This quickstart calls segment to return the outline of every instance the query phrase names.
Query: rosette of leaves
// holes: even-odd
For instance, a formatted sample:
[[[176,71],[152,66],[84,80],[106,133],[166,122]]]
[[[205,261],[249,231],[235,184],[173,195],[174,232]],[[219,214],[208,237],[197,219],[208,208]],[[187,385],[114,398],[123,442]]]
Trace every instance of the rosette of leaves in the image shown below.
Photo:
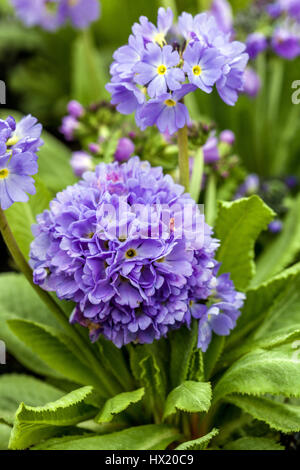
[[[193,450],[216,449],[282,449],[281,435],[300,431],[300,353],[300,264],[296,264],[269,277],[260,284],[254,282],[256,269],[254,248],[256,239],[273,217],[273,213],[258,196],[253,196],[233,202],[220,202],[215,228],[216,234],[221,241],[218,256],[224,272],[230,272],[237,288],[246,292],[247,298],[236,328],[228,338],[215,336],[206,353],[201,353],[196,347],[197,332],[194,324],[189,330],[185,327],[150,345],[130,345],[119,350],[110,342],[102,338],[94,344],[90,343],[86,330],[76,327],[64,328],[47,309],[22,275],[14,273],[0,275],[0,338],[5,342],[9,352],[35,376],[11,373],[0,376],[0,448],[5,449],[99,449],[107,450],[172,449]],[[18,239],[25,256],[28,257],[29,227],[32,220],[24,218],[21,230],[19,222],[21,204],[17,203],[7,213],[13,231],[19,228]],[[35,210],[34,200],[39,202],[39,211],[46,207],[48,200],[41,197],[44,186],[38,187],[37,195],[27,205],[27,211]],[[68,317],[73,306],[55,299]],[[78,334],[85,345],[83,349],[78,347]]]

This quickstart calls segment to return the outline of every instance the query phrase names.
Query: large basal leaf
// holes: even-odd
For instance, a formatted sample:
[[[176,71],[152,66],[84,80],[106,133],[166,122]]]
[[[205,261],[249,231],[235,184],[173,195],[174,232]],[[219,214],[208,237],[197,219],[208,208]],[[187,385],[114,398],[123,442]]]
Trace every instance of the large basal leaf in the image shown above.
[[[11,230],[26,260],[29,260],[30,244],[33,240],[33,236],[31,228],[36,222],[36,216],[48,208],[52,196],[44,184],[38,179],[36,179],[36,194],[30,197],[27,203],[18,202],[12,205],[5,213]]]
[[[197,322],[193,322],[191,330],[184,326],[178,330],[173,332],[169,335],[171,350],[170,372],[171,384],[173,388],[185,381],[188,377],[189,368],[192,356],[195,349],[197,340],[198,332]]]
[[[7,450],[11,432],[11,427],[5,424],[0,422],[0,451],[3,450]]]
[[[9,424],[13,424],[15,414],[20,403],[24,401],[27,405],[34,406],[41,406],[51,401],[55,401],[65,394],[64,392],[38,379],[22,374],[5,374],[0,377],[0,418]]]
[[[32,407],[21,403],[17,412],[9,444],[9,449],[25,449],[46,439],[55,436],[58,432],[62,432],[59,428],[71,426],[95,416],[96,409],[90,405],[86,404],[86,400],[93,395],[93,388],[88,386],[73,391],[54,402],[49,403],[44,406],[38,407]]]
[[[258,287],[248,290],[242,313],[237,322],[237,325],[226,342],[226,346],[229,350],[233,347],[231,345],[250,332],[258,325],[262,323],[265,318],[266,314],[279,296],[291,286],[294,291],[300,275],[300,263],[297,264],[281,273],[270,280],[265,282]],[[289,313],[287,310],[282,318],[282,323],[289,324]]]
[[[255,242],[261,231],[265,229],[274,216],[273,211],[257,196],[253,196],[249,198],[245,198],[232,202],[220,202],[219,205],[218,217],[215,229],[216,235],[221,241],[221,245],[217,253],[217,259],[222,263],[220,272],[230,272],[232,280],[234,281],[236,288],[242,290],[246,289],[255,274],[254,251]]]
[[[123,353],[122,349],[117,348],[112,341],[107,340],[104,336],[100,336],[97,342],[97,345],[99,349],[100,360],[103,365],[110,374],[113,374],[120,384],[127,390],[131,390],[134,386],[132,375],[131,375]],[[113,369],[111,366],[113,363]]]
[[[165,418],[177,412],[178,411],[182,411],[192,413],[203,412],[208,411],[211,401],[211,387],[209,383],[189,381],[185,381],[180,385],[170,392],[168,396],[165,404],[164,417]]]
[[[214,400],[215,402],[224,397],[233,394],[262,395],[266,394],[290,396],[300,396],[300,362],[291,345],[285,345],[273,350],[265,350],[261,349],[248,353],[232,365],[224,374],[217,384],[214,390]]]
[[[121,393],[112,398],[107,400],[99,414],[96,416],[95,421],[98,423],[103,423],[110,422],[114,417],[116,415],[126,410],[129,406],[138,402],[143,398],[144,394],[144,388],[141,388],[134,391]]]
[[[66,378],[77,383],[84,385],[94,385],[99,393],[105,397],[106,395],[103,389],[101,382],[98,378],[74,353],[75,347],[69,337],[61,333],[59,330],[40,324],[22,320],[9,320],[8,325],[15,335],[21,340],[50,367],[58,371]],[[81,352],[77,351],[78,355]]]
[[[284,450],[284,446],[281,445],[271,439],[259,437],[243,437],[227,444],[224,448],[224,450],[274,450]]]
[[[207,447],[210,441],[217,435],[219,431],[215,428],[212,431],[204,436],[200,437],[200,438],[189,441],[184,442],[178,446],[175,450],[183,450],[181,451],[188,450],[190,451],[195,450],[205,450]]]
[[[263,253],[259,258],[257,265],[257,272],[251,284],[253,286],[257,286],[266,280],[278,273],[287,266],[293,262],[300,249],[300,195],[295,200],[286,217],[282,231],[271,244],[267,246]]]
[[[242,396],[234,395],[227,398],[227,401],[239,407],[251,415],[256,419],[266,422],[273,429],[286,433],[296,432],[300,430],[300,406],[278,402],[269,398],[248,396]]]
[[[139,450],[163,450],[171,443],[180,439],[180,434],[177,429],[162,424],[160,425],[146,425],[134,427],[118,432],[106,435],[89,437],[78,437],[75,439],[59,439],[51,440],[35,447],[35,449],[52,450]]]
[[[29,369],[39,374],[54,377],[63,377],[58,372],[51,368],[43,361],[28,347],[20,340],[16,336],[9,328],[7,324],[7,320],[16,319],[21,319],[30,320],[60,329],[59,325],[56,321],[51,313],[37,295],[23,275],[12,273],[0,274],[0,290],[1,294],[0,303],[0,337],[5,343],[8,351],[22,364]],[[19,295],[14,295],[16,291]]]

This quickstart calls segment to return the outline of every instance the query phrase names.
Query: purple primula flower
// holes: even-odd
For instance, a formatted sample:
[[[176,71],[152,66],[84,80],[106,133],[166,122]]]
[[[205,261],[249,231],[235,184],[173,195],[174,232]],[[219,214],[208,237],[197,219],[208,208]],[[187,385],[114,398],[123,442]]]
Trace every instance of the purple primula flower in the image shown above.
[[[98,19],[100,15],[100,4],[99,0],[60,0],[60,14],[69,19],[75,28],[79,29],[83,29],[87,28],[90,24]]]
[[[90,171],[93,169],[92,156],[87,153],[83,151],[75,151],[77,152],[73,152],[70,162],[72,168],[76,176],[81,177],[86,171]]]
[[[262,52],[267,48],[268,44],[267,40],[264,34],[259,32],[256,32],[251,34],[247,37],[246,46],[247,47],[246,51],[249,55],[250,59],[254,60],[258,55],[258,54]]]
[[[40,25],[43,29],[50,31],[55,31],[69,19],[75,27],[80,29],[88,27],[90,23],[98,19],[100,12],[100,4],[98,0],[11,0],[17,15],[25,25],[29,27]]]
[[[68,141],[70,141],[74,139],[74,135],[79,126],[80,125],[78,120],[72,116],[67,116],[63,117],[62,122],[62,124],[59,130],[63,134],[65,139]]]
[[[173,51],[172,46],[163,46],[162,48],[157,44],[149,43],[146,47],[146,51],[141,62],[138,62],[133,69],[135,73],[134,81],[140,85],[147,85],[147,90],[150,97],[153,98],[163,94],[169,90],[173,91],[181,88],[181,84],[185,79],[185,75],[183,71],[176,67],[180,61],[180,57],[177,51]]]
[[[181,89],[172,93],[166,93],[154,99],[149,100],[147,104],[142,109],[139,117],[141,125],[146,127],[156,125],[161,133],[167,132],[171,135],[179,129],[190,123],[189,113],[185,105],[180,100],[188,93],[197,88],[192,85],[184,84]]]
[[[226,34],[233,32],[233,15],[232,8],[230,4],[227,0],[213,0],[210,12],[214,17],[220,30]]]
[[[294,59],[300,55],[300,28],[297,24],[293,28],[283,25],[275,29],[271,42],[273,50],[275,51],[275,53],[284,58],[290,60]]]
[[[214,136],[210,136],[212,137],[209,137],[205,144],[202,148],[203,151],[204,161],[207,165],[208,164],[214,163],[220,159],[220,155],[218,147],[218,139]]]
[[[257,193],[260,187],[260,181],[258,175],[254,174],[249,174],[242,185],[241,184],[235,196],[235,200],[246,196],[250,196]]]
[[[229,145],[233,145],[235,141],[235,135],[233,131],[229,130],[225,130],[220,133],[220,141],[228,144]]]
[[[212,87],[220,77],[222,73],[222,68],[225,62],[224,57],[220,55],[219,51],[214,48],[208,48],[199,42],[195,42],[192,44],[188,45],[183,55],[184,61],[183,69],[187,74],[190,82],[207,93],[211,93]]]
[[[281,232],[282,230],[283,225],[281,220],[277,219],[273,221],[268,225],[268,230],[272,233],[276,234]]]
[[[76,119],[77,119],[83,116],[84,112],[84,108],[79,102],[75,100],[71,100],[68,104],[67,109],[70,115]]]
[[[117,109],[120,113],[125,114],[130,114],[138,109],[145,101],[145,96],[143,92],[134,84],[129,82],[123,81],[124,82],[108,83],[105,88],[112,94],[111,104],[117,105]]]
[[[252,67],[247,67],[244,73],[243,80],[244,78],[243,89],[243,93],[247,94],[250,98],[255,98],[259,92],[261,88],[261,82],[260,78],[256,72]]]
[[[7,209],[15,202],[26,202],[29,196],[25,193],[35,194],[34,180],[30,177],[37,173],[38,169],[36,152],[43,143],[40,137],[42,129],[41,125],[37,123],[37,119],[29,115],[16,124],[14,118],[9,117],[5,120],[0,120],[0,205],[3,210]]]
[[[242,303],[238,306],[236,293],[230,280],[223,275],[217,278],[218,263],[213,258],[219,243],[212,236],[212,230],[205,224],[196,204],[188,194],[159,168],[151,168],[150,164],[133,157],[127,163],[99,164],[94,172],[85,173],[83,180],[58,194],[50,205],[50,209],[37,217],[37,224],[33,229],[35,239],[31,246],[30,263],[33,268],[34,281],[46,290],[55,291],[59,298],[73,301],[77,304],[69,321],[88,327],[92,341],[96,341],[101,333],[119,347],[130,342],[149,343],[184,325],[190,326],[191,320],[200,318],[191,306],[216,298],[223,304],[217,306],[221,314],[231,319],[231,323],[226,330],[219,327],[222,335],[232,328]],[[202,221],[200,229],[191,237],[194,218]],[[183,215],[186,219],[183,225]]]
[[[134,66],[141,61],[145,52],[145,47],[143,39],[141,36],[130,35],[129,38],[128,45],[118,48],[113,55],[115,61],[114,66],[111,70],[112,75],[118,75],[120,79],[126,79],[130,78],[134,76]]]
[[[121,162],[128,160],[133,153],[135,148],[134,144],[131,139],[127,138],[123,138],[119,139],[118,144],[116,151],[114,155],[115,160]]]
[[[173,22],[173,13],[171,8],[167,8],[167,10],[162,7],[160,7],[158,11],[157,23],[157,27],[152,23],[144,16],[140,16],[140,23],[135,23],[132,28],[133,34],[136,36],[141,36],[145,42],[153,42],[157,43],[161,46],[165,43],[165,39],[167,34],[171,27]]]

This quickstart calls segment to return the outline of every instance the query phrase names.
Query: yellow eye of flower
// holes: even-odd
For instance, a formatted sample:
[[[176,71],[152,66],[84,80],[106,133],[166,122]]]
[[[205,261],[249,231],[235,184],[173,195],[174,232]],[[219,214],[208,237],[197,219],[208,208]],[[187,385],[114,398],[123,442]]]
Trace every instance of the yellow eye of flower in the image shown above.
[[[6,144],[8,145],[6,146],[12,146],[18,143],[19,139],[20,138],[16,135],[14,135],[9,139],[8,139]]]
[[[6,169],[1,169],[0,172],[0,179],[4,179],[8,177],[9,173],[9,170],[5,168]]]
[[[137,254],[136,250],[132,249],[128,249],[125,254],[125,257],[128,259],[134,258]]]
[[[201,74],[202,70],[200,66],[199,65],[195,65],[197,66],[194,66],[192,70],[194,75],[199,76]]]
[[[163,65],[159,65],[157,68],[157,71],[159,75],[164,75],[166,73],[167,69],[167,67],[166,66],[162,64]]]
[[[177,106],[176,105],[176,101],[175,101],[171,99],[167,99],[163,102],[169,107]]]
[[[163,33],[157,33],[154,37],[154,42],[158,43],[161,47],[165,44],[165,37]]]

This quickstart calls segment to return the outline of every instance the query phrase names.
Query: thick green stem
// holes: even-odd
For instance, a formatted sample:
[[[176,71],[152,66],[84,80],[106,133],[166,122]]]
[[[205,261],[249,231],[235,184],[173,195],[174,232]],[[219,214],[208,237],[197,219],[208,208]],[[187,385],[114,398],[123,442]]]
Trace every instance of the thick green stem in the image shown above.
[[[74,340],[82,353],[85,357],[87,362],[92,368],[103,383],[103,388],[107,390],[108,393],[114,394],[120,392],[114,389],[107,378],[103,374],[99,366],[97,359],[92,352],[87,346],[85,342],[74,328],[70,324],[67,318],[56,302],[50,295],[50,294],[42,289],[33,282],[33,274],[31,269],[23,255],[11,231],[5,215],[2,209],[0,207],[0,230],[7,247],[17,266],[24,275],[30,284],[58,321]]]
[[[216,212],[216,204],[217,206],[216,197],[216,177],[214,173],[211,173],[208,178],[205,196],[205,217],[206,223],[212,226],[213,226],[215,220]]]
[[[180,178],[180,182],[184,187],[186,191],[189,191],[189,162],[188,141],[188,137],[187,126],[185,126],[178,130],[177,134],[179,154],[179,164]]]
[[[197,152],[194,158],[193,166],[193,170],[190,185],[190,194],[195,201],[198,202],[201,191],[202,181],[203,177],[204,163],[203,152],[201,147]]]

